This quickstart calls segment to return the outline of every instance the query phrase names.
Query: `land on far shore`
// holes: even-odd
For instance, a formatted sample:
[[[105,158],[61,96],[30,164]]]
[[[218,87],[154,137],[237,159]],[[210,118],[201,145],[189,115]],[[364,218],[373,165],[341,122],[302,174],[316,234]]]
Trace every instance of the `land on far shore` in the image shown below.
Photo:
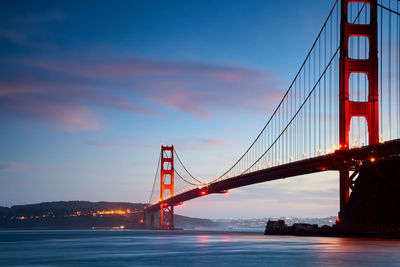
[[[142,203],[114,202],[65,201],[57,201],[34,204],[22,205],[17,205],[10,207],[0,207],[0,230],[15,229],[90,229],[115,228],[138,229],[144,228],[143,217],[141,213],[146,204]],[[268,220],[284,219],[289,225],[295,223],[309,223],[321,225],[332,225],[337,217],[332,216],[324,218],[297,218],[293,217],[275,218],[239,219],[215,219],[217,220],[194,218],[175,214],[175,227],[187,229],[205,228],[224,229],[235,229],[258,228],[263,231]]]
[[[144,224],[142,211],[147,204],[141,203],[115,202],[65,201],[58,201],[56,202],[47,202],[35,204],[22,205],[18,205],[10,207],[0,207],[0,230],[19,229],[105,229],[109,228],[120,229],[144,229]],[[175,215],[175,226],[178,228],[194,228],[198,227],[205,228],[217,228],[221,225],[213,220],[193,218],[179,215]]]

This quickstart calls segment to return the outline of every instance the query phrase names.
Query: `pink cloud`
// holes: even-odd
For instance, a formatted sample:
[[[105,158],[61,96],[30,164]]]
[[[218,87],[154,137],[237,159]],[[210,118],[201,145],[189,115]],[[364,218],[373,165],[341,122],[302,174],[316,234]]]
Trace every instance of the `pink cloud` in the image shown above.
[[[214,64],[207,64],[199,62],[178,62],[158,61],[147,59],[132,58],[128,59],[123,59],[117,58],[99,58],[89,59],[81,58],[79,62],[64,59],[63,64],[59,64],[59,62],[42,59],[20,59],[22,63],[45,69],[50,71],[59,72],[90,78],[117,78],[137,76],[148,75],[152,76],[163,75],[193,75],[213,77],[220,80],[231,81],[236,81],[251,78],[263,77],[263,73],[257,71],[244,68],[230,66],[226,66]]]
[[[203,146],[208,147],[224,146],[228,144],[228,142],[226,140],[222,139],[214,139],[211,138],[207,139],[201,139],[200,142],[201,142]]]
[[[252,79],[233,82],[221,81],[217,79],[208,79],[206,78],[194,80],[177,79],[169,80],[153,80],[140,83],[140,87],[149,89],[143,94],[153,101],[158,103],[163,106],[175,108],[204,119],[208,119],[212,117],[215,110],[223,110],[241,112],[272,112],[283,96],[283,92],[277,89],[275,81],[255,83]]]
[[[157,112],[117,95],[109,94],[99,90],[92,89],[89,85],[81,83],[62,83],[58,81],[37,81],[28,77],[24,77],[14,82],[0,83],[0,110],[7,114],[19,116],[26,119],[44,121],[55,124],[58,129],[69,132],[82,131],[94,131],[101,128],[101,119],[95,107],[106,107],[140,114],[153,115],[158,115]]]
[[[214,64],[207,64],[200,62],[178,62],[160,61],[132,58],[130,59],[95,57],[78,57],[80,62],[69,59],[48,60],[44,59],[26,58],[16,60],[21,64],[21,69],[25,68],[29,70],[0,83],[0,109],[11,114],[16,113],[20,116],[45,120],[56,124],[58,128],[67,131],[93,131],[99,129],[101,119],[98,113],[98,108],[110,108],[131,113],[148,116],[161,115],[156,109],[148,107],[147,102],[159,107],[179,110],[203,119],[211,119],[217,110],[240,112],[267,112],[279,100],[283,93],[278,89],[272,74],[247,68]]]
[[[203,96],[199,95],[197,92],[181,90],[182,91],[176,91],[169,94],[161,93],[157,93],[149,97],[153,100],[165,106],[179,109],[188,113],[195,115],[204,119],[212,118],[210,112],[203,109],[201,104]]]
[[[100,129],[100,120],[93,110],[88,107],[81,105],[70,103],[57,101],[49,99],[41,99],[30,96],[25,96],[22,99],[16,96],[9,96],[2,107],[2,109],[8,112],[12,112],[18,116],[27,117],[36,120],[42,120],[55,123],[59,129],[69,132],[82,131],[94,131]]]
[[[81,131],[94,131],[100,129],[99,119],[91,109],[87,107],[83,106],[68,105],[60,103],[44,102],[35,102],[33,103],[16,106],[17,110],[36,116],[48,119],[56,122],[57,126],[61,129],[68,132]]]
[[[88,145],[100,148],[104,148],[121,147],[137,147],[145,144],[140,143],[137,143],[132,141],[122,140],[111,140],[113,141],[107,140],[87,140],[84,142],[87,146]]]
[[[225,146],[229,144],[229,141],[223,139],[215,138],[192,138],[188,139],[175,140],[171,143],[178,144],[179,144],[178,150],[198,150],[211,149],[213,148]]]
[[[41,166],[37,166],[26,164],[15,162],[6,162],[4,163],[0,163],[0,171],[9,172],[15,172],[34,171],[45,171],[51,169],[51,168]]]

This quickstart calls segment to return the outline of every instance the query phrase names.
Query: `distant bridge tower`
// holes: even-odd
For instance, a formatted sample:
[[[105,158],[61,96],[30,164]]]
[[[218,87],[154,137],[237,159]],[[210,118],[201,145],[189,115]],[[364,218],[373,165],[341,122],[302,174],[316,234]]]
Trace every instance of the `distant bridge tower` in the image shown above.
[[[378,84],[378,57],[377,24],[377,0],[341,0],[341,29],[340,52],[340,115],[339,125],[340,145],[342,149],[349,149],[350,126],[352,117],[365,117],[368,128],[369,145],[371,145],[379,143],[379,127]],[[368,98],[366,102],[352,101],[349,97],[349,81],[351,73],[363,73],[367,75],[368,81]],[[349,57],[349,38],[352,36],[360,36],[368,38],[369,42],[369,57],[366,59],[355,59]],[[369,4],[370,12],[369,24],[354,24],[348,21],[348,17],[349,3],[356,2],[365,4],[364,9]],[[349,189],[352,182],[349,175],[350,165],[345,162],[340,169],[340,210],[343,210],[349,198]],[[369,14],[364,10],[366,16]]]
[[[160,200],[161,202],[165,199],[169,197],[173,197],[174,195],[174,146],[161,146],[161,173]],[[161,204],[160,211],[160,221],[159,228],[166,229],[174,229],[174,207],[166,204]],[[166,190],[170,194],[166,195]]]

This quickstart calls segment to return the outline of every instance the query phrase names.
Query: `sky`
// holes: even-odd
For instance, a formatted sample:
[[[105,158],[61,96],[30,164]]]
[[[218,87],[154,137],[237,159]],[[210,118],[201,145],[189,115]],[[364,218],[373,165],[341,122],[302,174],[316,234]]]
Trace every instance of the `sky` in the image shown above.
[[[147,202],[151,191],[161,145],[174,145],[185,164],[196,176],[211,180],[229,168],[253,141],[274,110],[300,66],[335,1],[222,1],[2,1],[0,17],[0,206],[4,206],[62,200],[111,201]],[[176,213],[200,218],[256,218],[281,216],[322,217],[338,214],[338,174],[327,172],[254,185],[231,190],[229,195],[212,195],[189,201],[183,206],[176,209]]]

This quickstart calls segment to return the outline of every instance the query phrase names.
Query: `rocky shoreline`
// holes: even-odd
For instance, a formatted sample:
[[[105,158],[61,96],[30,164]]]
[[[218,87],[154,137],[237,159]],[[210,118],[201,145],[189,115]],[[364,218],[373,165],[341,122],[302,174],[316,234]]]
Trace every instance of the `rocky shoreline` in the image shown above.
[[[311,236],[363,237],[393,238],[400,239],[400,170],[400,156],[395,156],[377,161],[369,161],[359,162],[360,170],[359,174],[355,181],[353,189],[348,202],[339,215],[340,218],[333,227],[324,225],[320,227],[315,224],[296,223],[291,226],[287,226],[283,220],[273,221],[268,221],[265,230],[265,234],[270,235],[288,235]]]
[[[268,221],[266,227],[264,234],[267,235],[282,235],[305,236],[333,237],[346,237],[381,238],[400,239],[400,225],[386,225],[368,229],[364,228],[352,227],[346,227],[339,224],[331,226],[324,225],[320,227],[316,224],[295,223],[291,226],[287,226],[283,220],[276,221]]]

